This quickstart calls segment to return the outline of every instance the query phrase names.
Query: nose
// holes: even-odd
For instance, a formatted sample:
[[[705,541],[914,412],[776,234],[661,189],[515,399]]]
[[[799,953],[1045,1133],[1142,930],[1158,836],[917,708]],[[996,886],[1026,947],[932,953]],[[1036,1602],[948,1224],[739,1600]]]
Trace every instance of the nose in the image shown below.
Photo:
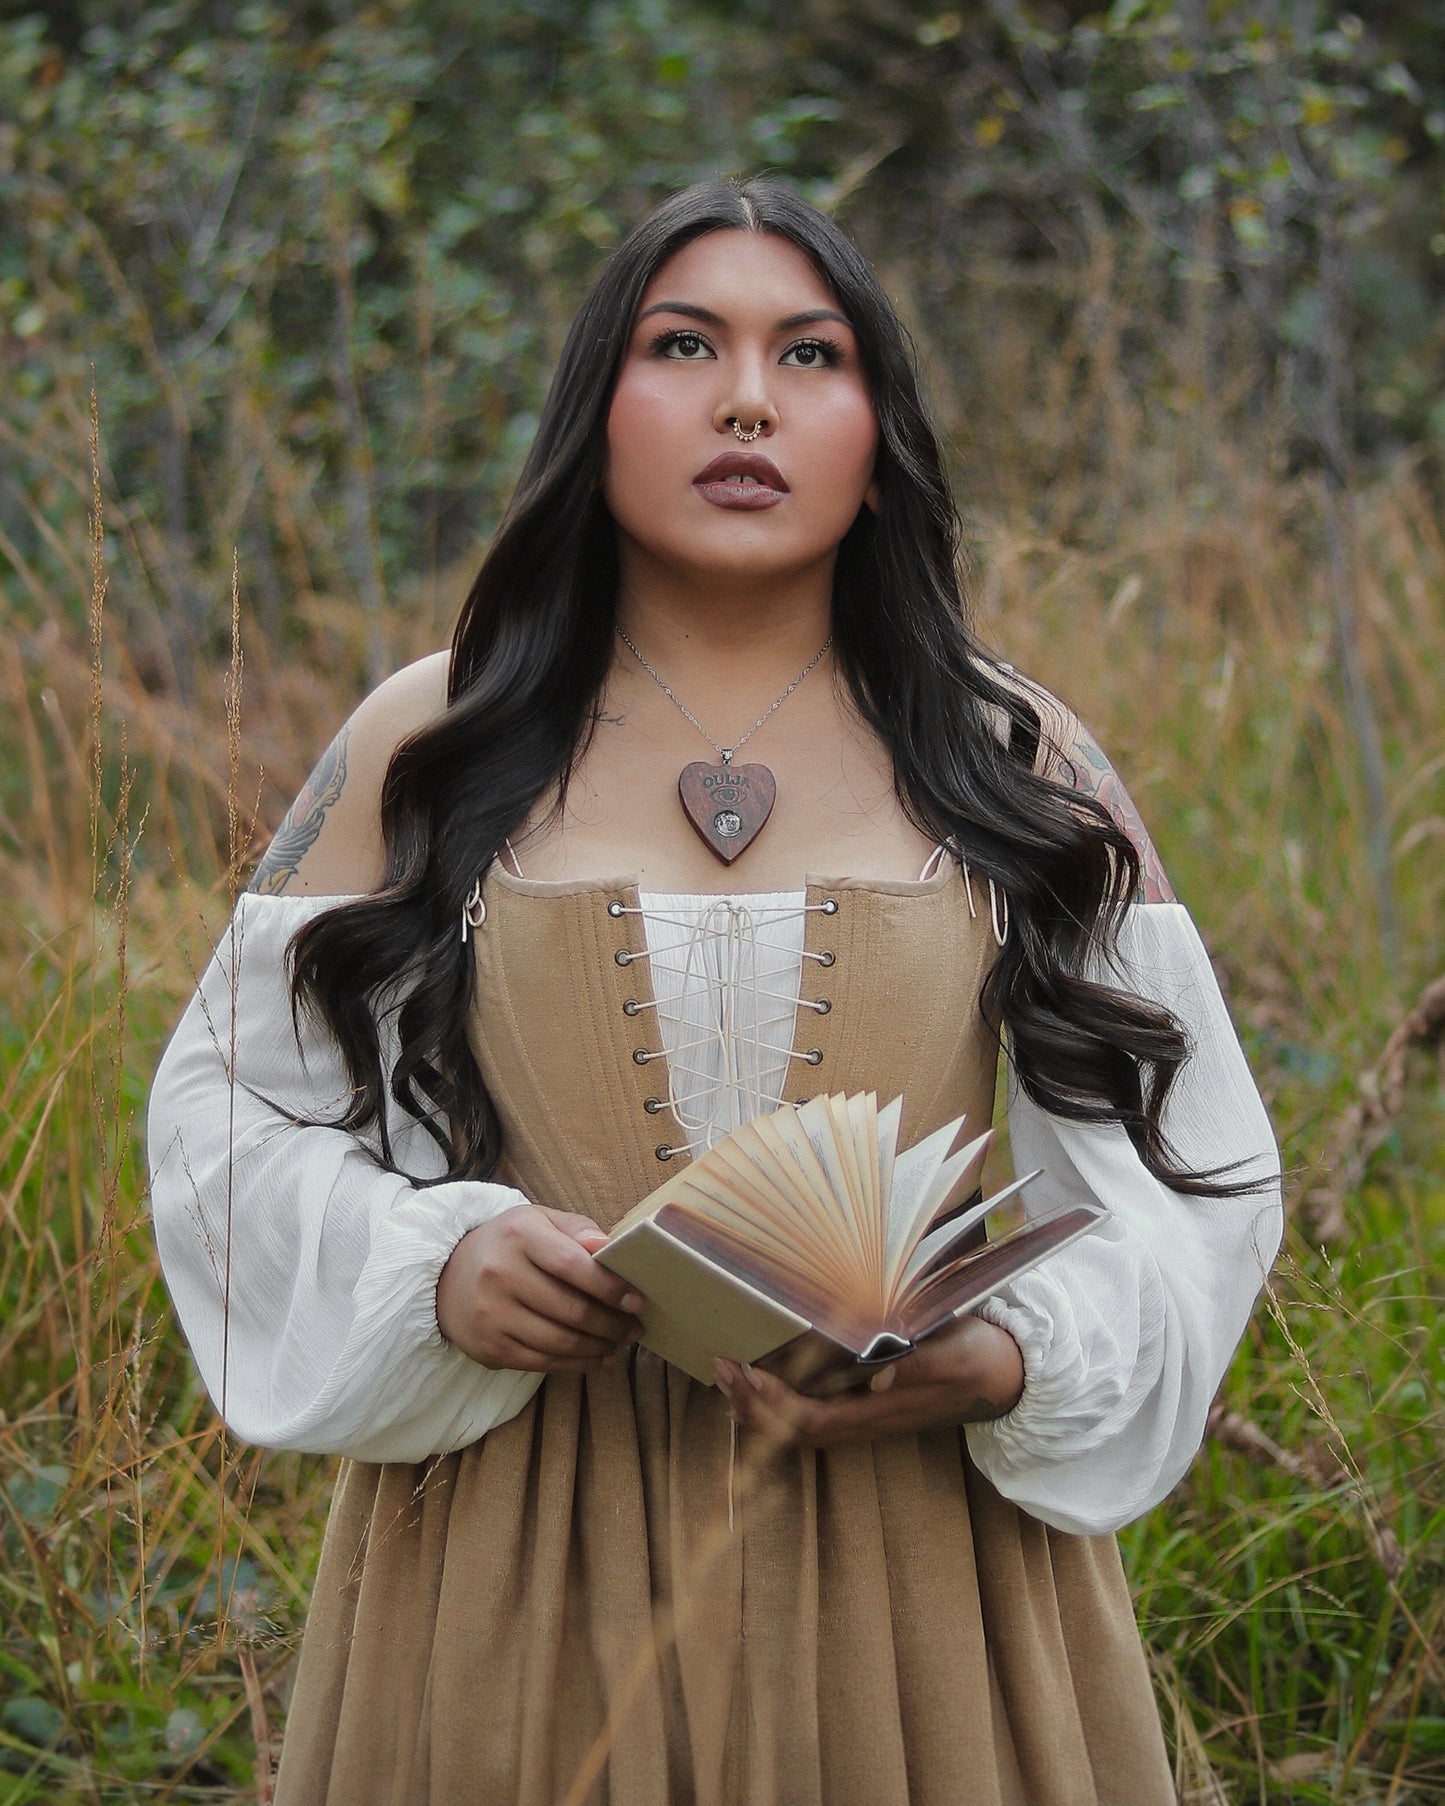
[[[729,373],[733,379],[720,385],[720,394],[713,420],[714,429],[721,434],[731,431],[745,443],[763,436],[770,436],[777,428],[779,417],[769,395],[765,367],[761,358],[750,355],[740,357]]]

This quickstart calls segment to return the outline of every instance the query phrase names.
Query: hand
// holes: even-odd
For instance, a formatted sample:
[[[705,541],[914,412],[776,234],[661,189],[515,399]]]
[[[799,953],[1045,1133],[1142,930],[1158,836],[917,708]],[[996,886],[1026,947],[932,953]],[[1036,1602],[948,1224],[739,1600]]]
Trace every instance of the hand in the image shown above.
[[[866,1387],[828,1398],[814,1398],[798,1393],[770,1373],[728,1361],[715,1361],[716,1376],[735,1420],[781,1444],[814,1447],[996,1418],[1011,1410],[1023,1392],[1024,1370],[1020,1347],[1007,1332],[979,1318],[967,1316],[925,1340],[914,1352],[878,1372]]]
[[[526,1204],[507,1211],[463,1236],[442,1269],[437,1288],[437,1322],[443,1336],[479,1364],[490,1368],[557,1373],[595,1372],[639,1333],[640,1296],[592,1258],[607,1237],[597,1225],[581,1215]]]

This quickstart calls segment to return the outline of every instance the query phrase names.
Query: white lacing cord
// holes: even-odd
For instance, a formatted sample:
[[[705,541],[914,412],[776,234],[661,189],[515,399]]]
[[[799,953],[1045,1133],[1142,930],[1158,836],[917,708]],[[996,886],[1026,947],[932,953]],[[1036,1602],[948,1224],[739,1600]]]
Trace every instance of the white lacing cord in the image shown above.
[[[483,879],[479,874],[475,879],[462,908],[460,936],[462,945],[466,946],[471,932],[481,929],[486,920],[487,912],[483,892]],[[511,859],[514,875],[520,879],[523,875],[519,860],[509,837],[504,837],[503,845]]]
[[[722,898],[698,915],[608,903],[611,916],[646,915],[655,927],[675,927],[686,936],[680,946],[617,955],[622,964],[645,958],[680,981],[675,1004],[680,1037],[667,1053],[638,1050],[633,1057],[640,1065],[664,1058],[668,1074],[667,1108],[689,1138],[671,1154],[691,1153],[710,1146],[730,1125],[722,1120],[729,1107],[745,1119],[786,1100],[764,1084],[765,1070],[780,1058],[818,1065],[822,1056],[818,1049],[780,1048],[766,1038],[766,1031],[795,1021],[799,1008],[827,1014],[830,1002],[798,997],[795,983],[780,991],[767,982],[779,974],[764,969],[762,955],[773,954],[790,974],[798,969],[795,952],[782,953],[759,940],[759,928],[815,913],[836,915],[838,906],[832,898],[818,904],[755,907]],[[702,990],[716,1001],[701,1032],[682,1038],[689,1002]],[[688,1079],[712,1089],[712,1107],[703,1115],[683,1093]],[[663,1013],[664,1002],[656,996],[624,1005],[630,1015],[651,1008]],[[824,965],[833,964],[833,954],[799,950]],[[717,950],[719,971],[711,973],[705,963],[708,949]]]
[[[1009,926],[1008,892],[992,878],[988,878],[991,929],[997,945],[1001,948],[1006,944]],[[942,844],[935,850],[921,876],[926,879],[935,873],[938,862],[945,853],[951,853],[960,865],[971,919],[977,920],[978,912],[974,896],[972,874],[967,860],[961,851],[949,844]]]

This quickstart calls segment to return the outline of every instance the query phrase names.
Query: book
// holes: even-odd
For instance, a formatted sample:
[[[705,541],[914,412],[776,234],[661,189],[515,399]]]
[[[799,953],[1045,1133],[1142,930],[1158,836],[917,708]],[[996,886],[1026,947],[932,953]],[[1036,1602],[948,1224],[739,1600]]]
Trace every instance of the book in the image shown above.
[[[1029,1173],[984,1201],[979,1184],[991,1130],[953,1151],[964,1121],[960,1117],[903,1152],[898,1149],[903,1099],[879,1107],[875,1093],[822,1096],[752,1119],[680,1170],[623,1217],[595,1257],[643,1294],[641,1343],[701,1382],[714,1385],[714,1356],[762,1367],[801,1391],[820,1396],[854,1387],[978,1305],[1000,1286],[1091,1229],[1105,1213],[1089,1203],[1062,1207],[988,1241],[983,1220],[1040,1175]]]

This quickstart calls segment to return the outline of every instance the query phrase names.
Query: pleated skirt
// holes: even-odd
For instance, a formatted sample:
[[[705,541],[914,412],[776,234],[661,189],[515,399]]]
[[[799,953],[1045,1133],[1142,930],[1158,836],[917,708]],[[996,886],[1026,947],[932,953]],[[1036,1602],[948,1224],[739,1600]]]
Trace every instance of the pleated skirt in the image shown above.
[[[962,1430],[951,1428],[817,1451],[773,1450],[732,1426],[720,1397],[642,1350],[625,1365],[588,1379],[550,1377],[524,1412],[467,1450],[417,1466],[344,1464],[333,1506],[284,1742],[276,1806],[1166,1806],[1176,1798],[1116,1541],[1057,1533],[1003,1500],[970,1463]]]

